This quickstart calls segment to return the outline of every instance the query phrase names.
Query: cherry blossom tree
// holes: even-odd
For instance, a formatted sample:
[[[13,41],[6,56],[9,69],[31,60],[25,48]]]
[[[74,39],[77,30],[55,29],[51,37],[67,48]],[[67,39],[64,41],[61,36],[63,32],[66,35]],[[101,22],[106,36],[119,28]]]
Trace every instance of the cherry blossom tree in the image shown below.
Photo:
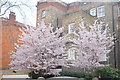
[[[66,41],[67,41],[66,36],[63,36],[59,35],[63,32],[63,28],[62,27],[58,29],[58,28],[54,31],[53,32],[53,27],[50,26],[52,25],[46,26],[44,22],[43,22],[35,29],[32,27],[26,27],[22,29],[20,29],[22,32],[22,37],[21,35],[19,41],[18,39],[19,44],[15,44],[16,46],[16,51],[11,53],[12,54],[11,56],[12,60],[10,65],[14,66],[10,69],[19,70],[24,70],[28,69],[36,71],[42,70],[46,70],[46,73],[49,73],[49,70],[58,66],[67,66],[67,54],[65,54],[65,50],[64,49]]]
[[[73,62],[72,60],[73,65],[76,65],[76,67],[84,68],[88,69],[92,69],[93,67],[93,69],[98,67],[105,66],[102,64],[100,64],[100,57],[102,57],[100,56],[105,57],[101,55],[107,55],[111,52],[111,51],[113,48],[114,42],[114,38],[112,33],[110,33],[110,29],[109,29],[108,25],[107,25],[103,22],[94,21],[96,22],[92,25],[87,27],[84,23],[84,21],[82,21],[81,25],[80,23],[79,31],[80,32],[76,33],[78,37],[77,39],[73,39],[70,41],[72,41],[79,47],[78,52],[76,55],[76,58]]]
[[[93,25],[86,27],[88,26],[85,26],[84,22],[81,23],[79,28],[79,32],[75,34],[79,37],[76,39],[72,39],[67,36],[67,35],[62,36],[59,34],[63,33],[63,29],[62,27],[53,31],[53,27],[50,26],[52,25],[46,26],[43,21],[40,25],[39,23],[39,27],[35,29],[32,27],[26,27],[22,29],[21,28],[22,34],[22,35],[18,41],[21,44],[15,44],[16,46],[16,51],[11,53],[12,54],[11,58],[12,58],[11,64],[9,65],[15,65],[11,68],[17,70],[24,70],[28,69],[36,71],[45,70],[47,74],[57,74],[60,72],[52,71],[51,73],[50,69],[59,66],[69,67],[71,66],[78,67],[86,69],[90,69],[100,67],[105,65],[101,64],[100,63],[100,56],[102,55],[106,55],[110,53],[114,44],[114,38],[112,33],[109,33],[109,30],[108,25],[102,22],[98,23],[97,20]],[[65,51],[65,43],[67,42],[70,41],[77,45],[78,49],[75,60],[70,60],[68,59],[68,55]],[[105,29],[103,30],[99,29],[102,28],[105,27]]]

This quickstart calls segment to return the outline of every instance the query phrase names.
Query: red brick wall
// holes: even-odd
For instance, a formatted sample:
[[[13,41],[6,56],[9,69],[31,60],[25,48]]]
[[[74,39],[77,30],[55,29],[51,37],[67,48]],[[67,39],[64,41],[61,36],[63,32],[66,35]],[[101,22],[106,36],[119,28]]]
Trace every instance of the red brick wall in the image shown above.
[[[14,47],[14,43],[16,43],[18,39],[18,35],[20,35],[21,34],[19,30],[17,29],[19,28],[13,25],[9,25],[11,26],[6,26],[2,27],[2,67],[8,67],[8,65],[10,62],[10,55],[7,53],[9,53],[13,50],[15,50]]]
[[[42,8],[50,6],[53,6],[65,12],[67,11],[67,8],[61,5],[59,5],[55,3],[51,2],[46,2],[48,3],[44,3],[37,6],[37,11],[41,9]]]
[[[69,10],[76,11],[80,10],[79,9],[79,7],[78,6],[74,6],[74,7],[69,8]]]
[[[15,19],[11,18],[13,19],[9,19],[1,18],[2,20],[2,25],[0,29],[0,30],[2,33],[2,41],[0,40],[1,45],[0,46],[1,48],[2,46],[2,50],[0,50],[1,53],[2,51],[2,64],[0,64],[0,67],[9,67],[8,63],[9,64],[11,60],[10,58],[10,54],[9,53],[13,50],[14,52],[14,49],[15,51],[14,46],[15,48],[14,43],[16,43],[19,37],[17,36],[22,34],[21,33],[19,30],[19,28],[20,28],[23,26],[20,27],[21,23],[15,21]]]

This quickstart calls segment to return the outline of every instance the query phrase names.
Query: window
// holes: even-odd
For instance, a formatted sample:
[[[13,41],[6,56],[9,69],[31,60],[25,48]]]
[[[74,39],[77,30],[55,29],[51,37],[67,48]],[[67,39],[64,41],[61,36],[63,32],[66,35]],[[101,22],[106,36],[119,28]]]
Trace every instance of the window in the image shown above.
[[[92,8],[94,9],[90,9],[90,15],[92,16],[96,16],[96,8]]]
[[[118,9],[118,16],[120,16],[120,6]]]
[[[43,19],[46,15],[46,11],[44,9],[42,12],[42,17]]]
[[[98,27],[98,31],[99,30],[103,33],[106,28],[106,24],[102,24],[104,25]]]
[[[88,3],[83,3],[85,5]]]
[[[69,34],[70,34],[75,32],[74,27],[75,24],[73,22],[72,24],[69,24],[68,28],[69,26],[69,32],[68,30]]]
[[[107,61],[107,57],[106,54],[101,54],[99,57],[99,61],[101,62],[102,61]]]
[[[76,54],[76,50],[74,49],[69,49],[68,52],[68,59],[73,60],[75,60]]]
[[[97,8],[97,17],[101,17],[105,16],[105,7],[103,6],[101,6]]]

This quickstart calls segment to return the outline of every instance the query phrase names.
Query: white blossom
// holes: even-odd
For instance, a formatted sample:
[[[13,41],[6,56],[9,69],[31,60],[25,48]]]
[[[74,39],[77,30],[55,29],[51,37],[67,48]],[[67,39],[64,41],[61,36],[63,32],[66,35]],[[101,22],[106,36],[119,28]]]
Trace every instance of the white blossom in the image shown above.
[[[22,29],[19,29],[22,31],[22,35],[18,41],[20,43],[15,43],[16,47],[16,51],[12,55],[12,60],[10,65],[12,65],[13,66],[12,68],[12,69],[19,70],[24,70],[28,69],[35,70],[45,69],[48,70],[52,68],[54,68],[58,66],[67,66],[67,56],[64,55],[66,55],[65,53],[65,49],[64,51],[65,44],[67,40],[65,36],[61,37],[60,35],[63,31],[63,28],[56,29],[56,31],[53,31],[53,27],[50,26],[52,25],[46,26],[44,22],[43,22],[37,27],[39,28],[35,29],[32,27],[26,27]],[[15,65],[14,67],[13,65]]]
[[[80,23],[80,26],[78,34],[78,37],[79,38],[75,39],[70,40],[73,42],[79,47],[77,55],[75,60],[71,62],[73,63],[73,65],[77,66],[75,67],[88,68],[86,69],[101,67],[99,66],[104,66],[104,65],[99,63],[99,58],[101,54],[106,54],[106,55],[110,53],[114,44],[114,38],[111,32],[111,35],[108,30],[108,25],[105,25],[106,24],[102,22],[98,23],[97,21],[92,25],[88,26],[88,27],[84,25],[84,23],[83,21],[81,25]],[[105,27],[105,30],[99,30],[100,27],[104,27],[103,26]]]

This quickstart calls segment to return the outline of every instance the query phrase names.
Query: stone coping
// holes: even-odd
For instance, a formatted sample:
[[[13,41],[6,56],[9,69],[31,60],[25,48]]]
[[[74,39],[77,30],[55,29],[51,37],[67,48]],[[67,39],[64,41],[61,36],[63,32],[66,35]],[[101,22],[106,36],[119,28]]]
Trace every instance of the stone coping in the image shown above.
[[[2,75],[2,78],[31,78],[27,75]]]

